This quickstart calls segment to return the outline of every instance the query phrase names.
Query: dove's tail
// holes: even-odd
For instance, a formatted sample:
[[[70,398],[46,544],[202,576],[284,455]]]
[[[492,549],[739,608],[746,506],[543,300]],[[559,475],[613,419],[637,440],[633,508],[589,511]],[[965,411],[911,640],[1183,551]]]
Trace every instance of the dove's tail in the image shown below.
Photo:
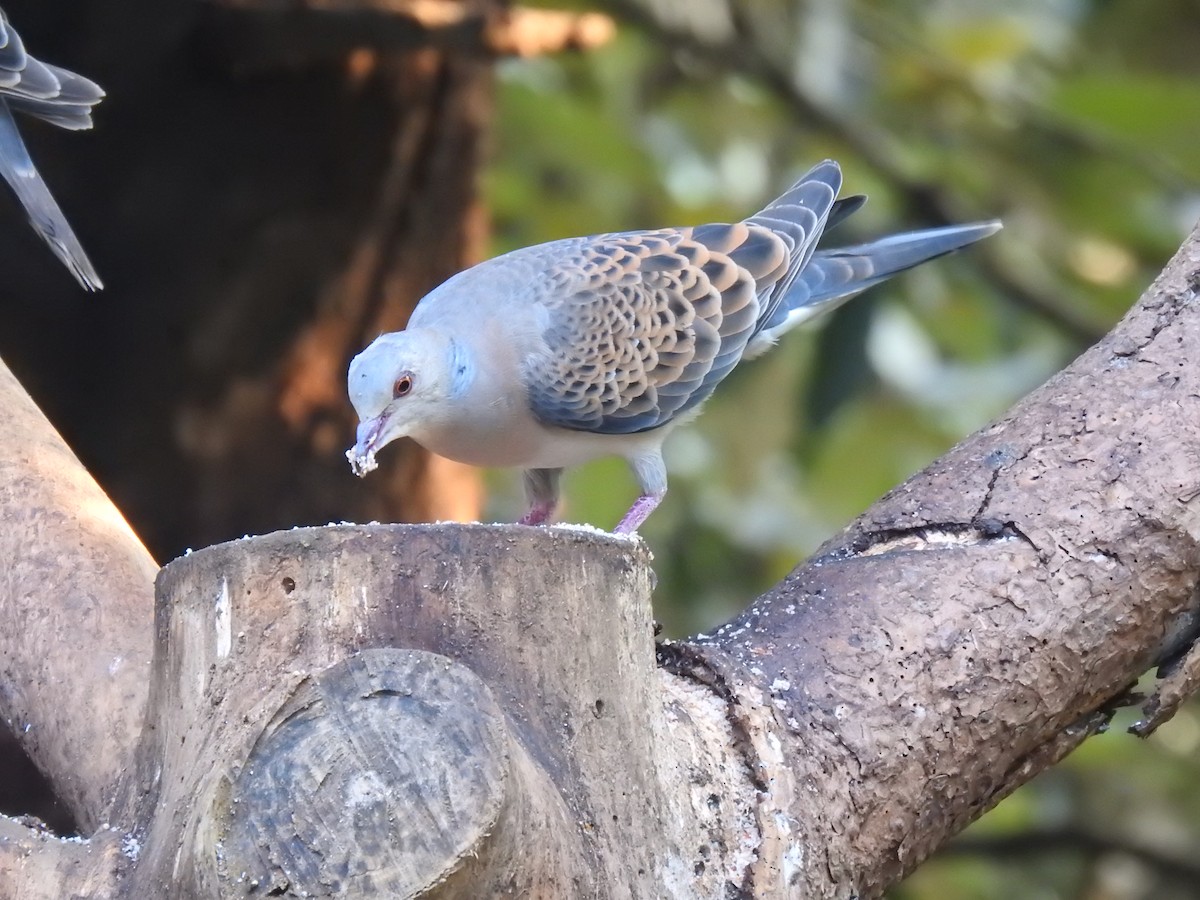
[[[16,126],[8,101],[0,96],[0,174],[10,185],[26,211],[32,226],[87,290],[98,290],[103,287],[101,281],[61,210],[36,169]]]
[[[816,317],[830,312],[862,291],[912,267],[962,248],[1000,230],[1003,224],[998,220],[922,230],[894,235],[864,244],[840,248],[817,250],[791,286],[784,300],[788,308],[786,320],[763,333],[762,338],[772,342],[785,332]]]

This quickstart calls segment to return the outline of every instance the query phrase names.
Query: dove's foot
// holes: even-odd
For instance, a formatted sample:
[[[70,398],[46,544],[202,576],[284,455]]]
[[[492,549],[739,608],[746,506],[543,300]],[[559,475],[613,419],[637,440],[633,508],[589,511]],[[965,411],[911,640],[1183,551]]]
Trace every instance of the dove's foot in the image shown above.
[[[535,502],[524,515],[518,520],[518,524],[534,526],[544,525],[549,521],[554,511],[555,505],[553,502]]]
[[[634,503],[613,531],[618,534],[626,534],[635,533],[640,526],[657,507],[665,495],[665,491],[641,495]]]

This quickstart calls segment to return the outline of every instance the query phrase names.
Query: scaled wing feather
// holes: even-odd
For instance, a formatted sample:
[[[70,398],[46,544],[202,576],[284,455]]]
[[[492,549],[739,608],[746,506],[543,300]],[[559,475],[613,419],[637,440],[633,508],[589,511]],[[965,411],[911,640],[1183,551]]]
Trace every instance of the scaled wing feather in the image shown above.
[[[545,352],[531,356],[524,374],[530,409],[541,422],[564,428],[610,434],[628,434],[656,429],[697,408],[740,360],[753,337],[788,312],[782,298],[808,260],[831,212],[842,180],[836,163],[826,162],[815,167],[780,198],[744,222],[598,236],[574,242],[572,255],[557,258],[544,295],[549,324],[544,333]],[[838,210],[839,218],[861,206],[861,200],[849,197]]]

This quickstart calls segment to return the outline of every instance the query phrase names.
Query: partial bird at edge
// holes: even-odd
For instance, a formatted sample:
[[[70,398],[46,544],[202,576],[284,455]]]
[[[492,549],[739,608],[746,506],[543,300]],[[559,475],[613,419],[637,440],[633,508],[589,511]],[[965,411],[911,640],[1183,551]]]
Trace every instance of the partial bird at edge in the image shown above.
[[[0,174],[11,187],[27,213],[31,225],[87,291],[101,290],[103,284],[64,215],[35,166],[22,139],[13,115],[14,111],[37,117],[68,130],[82,130],[92,127],[91,110],[104,96],[103,90],[89,79],[67,70],[43,63],[27,53],[20,37],[0,9]]]

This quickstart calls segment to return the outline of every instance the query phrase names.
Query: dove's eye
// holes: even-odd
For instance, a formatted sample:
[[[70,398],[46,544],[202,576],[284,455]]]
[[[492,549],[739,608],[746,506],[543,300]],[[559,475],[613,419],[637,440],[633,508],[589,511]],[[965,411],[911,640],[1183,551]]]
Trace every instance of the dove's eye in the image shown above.
[[[413,386],[413,375],[406,373],[398,378],[394,384],[393,389],[393,394],[394,398],[401,398],[411,393]]]

